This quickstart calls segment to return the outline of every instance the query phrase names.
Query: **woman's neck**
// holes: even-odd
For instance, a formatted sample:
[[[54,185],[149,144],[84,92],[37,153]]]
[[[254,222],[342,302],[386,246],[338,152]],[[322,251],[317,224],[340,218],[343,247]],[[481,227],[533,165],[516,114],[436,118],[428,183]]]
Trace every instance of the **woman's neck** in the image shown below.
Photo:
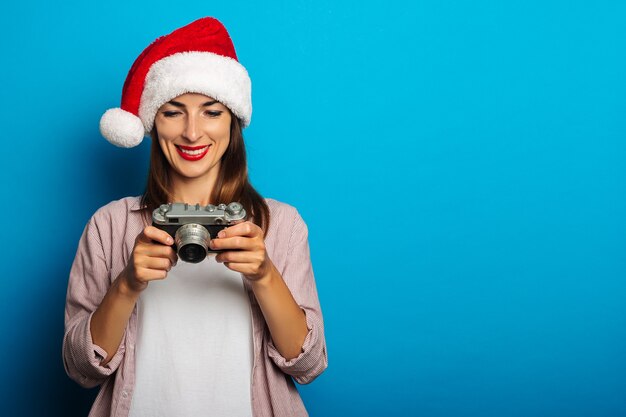
[[[172,202],[181,202],[191,204],[195,204],[206,205],[211,204],[210,197],[217,181],[217,178],[211,175],[199,178],[186,178],[175,173],[171,176],[172,196]]]

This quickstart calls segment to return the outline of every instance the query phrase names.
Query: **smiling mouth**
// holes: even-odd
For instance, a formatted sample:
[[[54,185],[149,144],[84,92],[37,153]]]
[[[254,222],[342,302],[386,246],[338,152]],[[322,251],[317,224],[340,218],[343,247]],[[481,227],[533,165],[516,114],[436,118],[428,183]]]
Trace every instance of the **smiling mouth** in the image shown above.
[[[178,153],[183,159],[191,161],[196,161],[202,159],[206,155],[208,151],[212,146],[210,145],[191,147],[179,145],[175,145]]]

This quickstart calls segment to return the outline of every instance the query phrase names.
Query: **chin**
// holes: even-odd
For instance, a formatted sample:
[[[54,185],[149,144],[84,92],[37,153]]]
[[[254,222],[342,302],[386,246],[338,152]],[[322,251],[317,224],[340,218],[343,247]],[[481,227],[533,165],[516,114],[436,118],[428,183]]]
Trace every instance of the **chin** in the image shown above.
[[[183,177],[191,179],[200,178],[209,174],[210,170],[211,169],[205,168],[207,169],[189,169],[177,170],[178,174]]]

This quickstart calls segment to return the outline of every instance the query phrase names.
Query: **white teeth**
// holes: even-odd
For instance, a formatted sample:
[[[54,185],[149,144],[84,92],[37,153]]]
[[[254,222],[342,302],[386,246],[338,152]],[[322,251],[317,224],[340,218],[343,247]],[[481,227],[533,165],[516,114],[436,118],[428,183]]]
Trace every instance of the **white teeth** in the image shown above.
[[[179,147],[180,150],[184,153],[188,155],[194,156],[199,155],[206,151],[208,147],[208,146],[203,147],[203,148],[195,150],[186,150],[182,148]]]

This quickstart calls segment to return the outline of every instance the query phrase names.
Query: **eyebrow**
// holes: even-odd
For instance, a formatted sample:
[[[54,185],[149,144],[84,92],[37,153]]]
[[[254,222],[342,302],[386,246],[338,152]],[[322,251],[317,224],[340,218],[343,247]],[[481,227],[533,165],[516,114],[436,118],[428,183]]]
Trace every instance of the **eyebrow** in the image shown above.
[[[182,103],[172,100],[167,102],[167,103],[180,108],[185,108],[186,106]],[[219,102],[216,100],[212,100],[214,101],[209,101],[202,104],[201,106],[210,106]]]

